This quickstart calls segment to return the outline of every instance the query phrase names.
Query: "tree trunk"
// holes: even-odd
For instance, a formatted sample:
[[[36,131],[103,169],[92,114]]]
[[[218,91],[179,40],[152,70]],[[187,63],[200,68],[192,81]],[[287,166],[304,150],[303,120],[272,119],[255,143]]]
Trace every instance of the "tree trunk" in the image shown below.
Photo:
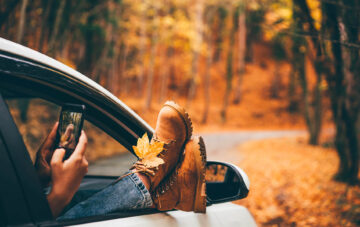
[[[358,89],[360,84],[359,73],[357,64],[359,63],[359,54],[358,50],[353,50],[346,46],[342,45],[343,72],[344,78],[346,82],[345,87],[346,97],[343,108],[344,108],[344,120],[346,127],[346,137],[348,144],[350,161],[349,176],[349,183],[356,183],[359,170],[359,152],[358,139],[356,129],[356,123],[358,118],[359,108],[359,101],[360,97]],[[349,28],[348,25],[352,26],[354,21],[358,24],[359,16],[353,16],[357,14],[350,15],[345,13],[343,9],[339,9],[342,10],[341,16],[338,17],[338,26],[340,33],[340,41],[343,42],[359,43],[359,31],[358,27],[354,28]],[[343,2],[344,5],[353,6],[359,5],[352,1]]]
[[[342,85],[343,83],[343,70],[342,53],[341,46],[337,43],[332,42],[332,53],[334,57],[333,61],[335,73],[328,73],[326,78],[329,85],[329,90],[332,110],[336,127],[335,144],[336,149],[340,160],[338,171],[334,177],[334,179],[341,181],[346,181],[349,174],[349,166],[348,149],[346,141],[345,125],[342,120],[343,110],[342,108],[344,100],[344,89]],[[323,15],[325,19],[326,29],[330,35],[331,39],[338,40],[340,39],[340,35],[338,27],[337,18],[337,12],[336,8],[332,5],[328,4],[323,4]]]
[[[237,72],[238,76],[237,86],[235,90],[234,98],[233,102],[234,104],[238,104],[240,103],[242,94],[241,93],[242,79],[243,75],[245,72],[245,65],[246,45],[246,16],[245,11],[246,13],[245,7],[245,3],[240,6],[238,24],[239,28],[238,31],[239,35],[238,36],[238,49],[239,47],[238,54],[239,54],[238,59],[238,68]]]
[[[147,36],[146,31],[146,14],[147,8],[143,8],[145,9],[142,12],[141,18],[140,33],[139,53],[140,60],[139,64],[140,66],[140,70],[138,78],[138,91],[137,93],[138,97],[142,97],[143,95],[144,86],[145,74],[145,67],[146,67],[145,63],[146,43]],[[141,0],[141,4],[145,5],[145,0]]]
[[[276,60],[275,61],[275,65],[274,70],[273,77],[271,81],[270,90],[270,97],[275,99],[279,98],[279,93],[281,85],[281,81],[280,64],[281,64],[280,61]]]
[[[321,118],[322,106],[320,85],[321,83],[323,70],[323,61],[324,57],[323,48],[319,39],[318,38],[319,33],[316,29],[314,25],[314,21],[310,14],[310,11],[305,0],[294,0],[293,13],[294,24],[296,30],[301,30],[305,27],[308,27],[309,31],[316,36],[311,38],[313,46],[316,51],[316,56],[313,62],[317,78],[316,84],[314,90],[314,103],[313,114],[310,113],[309,97],[308,92],[306,78],[300,74],[301,86],[302,86],[304,102],[305,102],[304,113],[305,121],[306,121],[309,133],[310,134],[309,143],[313,145],[317,145],[321,128]],[[296,36],[292,39],[296,40]],[[301,52],[300,48],[298,51]]]
[[[211,77],[211,68],[213,61],[213,44],[211,28],[211,21],[214,12],[211,10],[207,12],[206,21],[208,25],[207,34],[204,36],[207,44],[207,52],[206,65],[204,77],[204,109],[201,123],[206,125],[207,121],[209,112],[210,100]]]
[[[159,99],[159,103],[162,103],[167,95],[168,81],[170,68],[172,67],[173,61],[172,59],[173,55],[173,51],[174,51],[172,46],[169,46],[167,49],[165,56],[164,62],[166,62],[167,63],[163,65],[162,70],[160,94]]]
[[[53,56],[55,56],[55,49],[56,47],[54,45],[57,38],[59,29],[60,23],[62,19],[63,11],[65,7],[66,0],[61,0],[58,8],[57,11],[56,17],[53,30],[49,41],[48,49],[48,53],[52,55]]]
[[[23,37],[24,33],[25,22],[26,16],[26,10],[28,2],[28,0],[22,0],[20,14],[19,24],[18,29],[16,41],[21,44],[22,42]]]
[[[305,55],[298,50],[298,51],[294,53],[295,57],[296,67],[297,68],[293,69],[298,75],[300,82],[300,83],[302,90],[302,95],[304,102],[304,117],[307,127],[308,131],[310,135],[310,140],[308,141],[311,141],[314,136],[313,133],[313,125],[314,127],[310,114],[310,113],[309,93],[305,67],[306,67],[305,62]],[[293,45],[297,45],[294,41]],[[300,45],[299,48],[297,49],[300,49]]]
[[[332,50],[334,73],[329,72],[327,78],[329,86],[330,95],[333,113],[336,126],[336,134],[335,143],[340,161],[338,172],[335,176],[336,180],[344,181],[352,184],[358,182],[357,178],[359,169],[359,148],[356,127],[359,111],[359,87],[360,83],[359,78],[359,55],[358,50],[351,49],[341,44],[345,42],[359,43],[359,31],[357,26],[349,28],[349,23],[352,27],[354,22],[359,24],[359,15],[353,14],[345,14],[342,7],[324,2],[322,3],[323,15],[326,21],[326,29],[329,34],[331,39],[340,41],[340,43],[332,42]],[[353,1],[344,1],[339,4],[346,5],[348,4],[353,7],[359,6]]]
[[[314,89],[314,100],[313,127],[312,133],[310,135],[310,139],[309,143],[313,145],[318,145],[322,122],[322,98],[321,89],[322,73],[321,64],[317,63],[315,63],[316,67],[315,72],[316,70],[316,83]]]
[[[165,45],[164,50],[163,59],[162,59],[164,63],[160,68],[161,84],[159,98],[159,103],[163,102],[167,96],[168,88],[168,81],[170,68],[172,67],[173,63],[173,59],[172,59],[174,51],[174,49],[171,41],[173,37],[168,34],[172,34],[174,31],[173,27],[167,28],[163,25],[165,24],[163,22],[161,25],[161,34],[165,34],[162,36],[165,37],[162,42],[169,45]],[[163,0],[164,6],[163,5],[164,10],[164,14],[166,15],[170,15],[170,11],[172,6],[171,1],[167,0]]]
[[[8,6],[7,6],[5,11],[0,13],[0,28],[1,30],[2,26],[9,17],[12,12],[13,12],[20,1],[21,0],[13,0],[13,2],[12,0]]]
[[[149,71],[147,83],[146,94],[147,94],[146,97],[145,109],[147,110],[151,108],[152,92],[154,76],[154,72],[155,64],[154,66],[156,52],[156,48],[155,37],[151,38],[153,39],[151,46],[151,57],[149,67]],[[155,33],[157,31],[152,31]],[[154,34],[152,35],[155,36]]]
[[[296,73],[292,70],[290,73],[289,77],[290,77],[289,81],[289,85],[288,94],[289,100],[288,111],[291,113],[297,112],[298,110],[298,103],[296,97]],[[292,59],[292,68],[294,68],[294,63],[295,65],[294,59]]]
[[[230,20],[231,27],[229,35],[229,44],[227,52],[226,73],[226,88],[224,98],[223,106],[220,114],[222,122],[225,123],[227,119],[227,110],[229,102],[229,99],[232,87],[233,67],[233,48],[235,40],[235,27],[233,21],[233,15],[229,16]]]
[[[211,79],[211,70],[212,60],[213,58],[212,53],[211,46],[208,46],[208,54],[206,64],[206,69],[204,81],[204,110],[202,119],[201,123],[203,124],[207,123],[208,115],[209,114],[210,98]]]
[[[213,62],[217,62],[220,60],[223,49],[224,31],[225,26],[226,28],[226,23],[227,11],[225,8],[221,7],[218,7],[216,15],[218,16],[214,19],[216,19],[216,29],[214,43],[214,47]]]
[[[196,34],[192,43],[192,59],[191,76],[188,94],[187,100],[186,107],[190,106],[192,101],[194,98],[196,91],[196,80],[198,76],[199,60],[199,58],[203,36],[203,23],[202,19],[203,13],[203,1],[201,0],[197,0],[199,1],[196,1],[194,16],[195,22],[195,34]]]
[[[129,45],[124,39],[123,41],[122,48],[121,48],[120,61],[120,68],[119,72],[120,76],[120,83],[119,87],[120,87],[118,95],[122,95],[120,94],[127,89],[125,84],[127,76],[126,77],[127,62],[127,58],[129,49]]]
[[[152,92],[154,78],[155,62],[156,55],[158,43],[157,45],[158,36],[158,32],[157,31],[159,23],[158,13],[158,9],[155,3],[154,8],[153,25],[151,43],[151,53],[149,69],[149,73],[147,83],[146,94],[145,109],[148,110],[151,108],[152,95],[153,91]]]
[[[45,1],[43,6],[43,10],[44,10],[41,17],[41,32],[38,46],[41,53],[47,52],[44,47],[45,47],[44,43],[46,39],[48,36],[48,32],[49,30],[47,24],[48,19],[51,8],[53,2],[51,1]]]

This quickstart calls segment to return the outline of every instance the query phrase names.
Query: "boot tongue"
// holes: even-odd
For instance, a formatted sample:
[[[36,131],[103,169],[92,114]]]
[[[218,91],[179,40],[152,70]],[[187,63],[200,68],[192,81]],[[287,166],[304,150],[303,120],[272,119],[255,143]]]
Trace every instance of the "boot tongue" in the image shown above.
[[[145,166],[142,162],[139,161],[135,163],[131,169],[135,169],[135,172],[139,173],[143,173],[147,175],[148,176],[153,176],[155,175],[155,171],[159,168],[155,167],[149,167]]]

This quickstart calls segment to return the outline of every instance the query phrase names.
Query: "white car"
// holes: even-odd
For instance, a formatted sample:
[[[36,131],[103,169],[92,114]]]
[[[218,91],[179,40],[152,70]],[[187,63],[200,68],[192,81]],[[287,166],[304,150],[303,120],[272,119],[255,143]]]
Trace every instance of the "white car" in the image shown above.
[[[65,103],[81,104],[86,106],[86,115],[84,127],[88,127],[89,149],[95,150],[105,146],[101,141],[105,137],[111,138],[114,142],[111,148],[121,152],[114,155],[98,152],[94,153],[103,156],[99,161],[90,162],[89,173],[84,179],[79,190],[90,189],[101,189],[121,175],[121,171],[128,169],[137,159],[131,148],[146,131],[151,138],[154,130],[133,111],[111,93],[92,80],[67,66],[38,52],[4,39],[0,38],[0,199],[0,226],[14,225],[47,226],[81,225],[90,226],[197,226],[257,226],[248,210],[244,207],[230,202],[246,197],[249,190],[249,180],[245,173],[239,168],[231,164],[213,161],[207,163],[207,214],[199,214],[174,210],[163,213],[153,209],[115,213],[59,222],[53,218],[43,190],[34,168],[33,162],[37,148],[48,132],[49,125],[55,121],[58,116],[60,107]],[[92,131],[96,131],[97,138],[92,138]]]

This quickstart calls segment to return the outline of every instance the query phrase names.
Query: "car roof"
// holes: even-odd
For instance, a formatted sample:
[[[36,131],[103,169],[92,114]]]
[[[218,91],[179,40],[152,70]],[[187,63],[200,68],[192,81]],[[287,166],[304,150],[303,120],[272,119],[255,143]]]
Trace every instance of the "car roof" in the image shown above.
[[[11,41],[5,39],[0,37],[0,51],[6,52],[15,55],[28,59],[34,62],[37,62],[44,65],[48,66],[73,77],[86,84],[97,91],[113,101],[131,114],[142,124],[150,131],[153,131],[152,127],[139,116],[130,108],[114,95],[106,89],[97,83],[86,76],[66,65],[54,59],[39,52]]]

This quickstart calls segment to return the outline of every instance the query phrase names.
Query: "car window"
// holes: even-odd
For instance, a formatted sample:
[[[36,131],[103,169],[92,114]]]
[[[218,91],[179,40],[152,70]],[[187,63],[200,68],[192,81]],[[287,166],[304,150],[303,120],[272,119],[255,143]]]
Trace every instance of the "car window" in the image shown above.
[[[22,136],[32,161],[34,163],[38,149],[47,136],[53,126],[58,119],[61,109],[61,107],[55,104],[39,98],[5,98],[10,111],[17,126]],[[89,162],[89,170],[88,174],[93,175],[119,176],[127,170],[136,161],[136,157],[117,141],[102,130],[86,120],[85,119],[83,128],[87,134],[88,140],[88,144],[86,152],[86,157]]]

